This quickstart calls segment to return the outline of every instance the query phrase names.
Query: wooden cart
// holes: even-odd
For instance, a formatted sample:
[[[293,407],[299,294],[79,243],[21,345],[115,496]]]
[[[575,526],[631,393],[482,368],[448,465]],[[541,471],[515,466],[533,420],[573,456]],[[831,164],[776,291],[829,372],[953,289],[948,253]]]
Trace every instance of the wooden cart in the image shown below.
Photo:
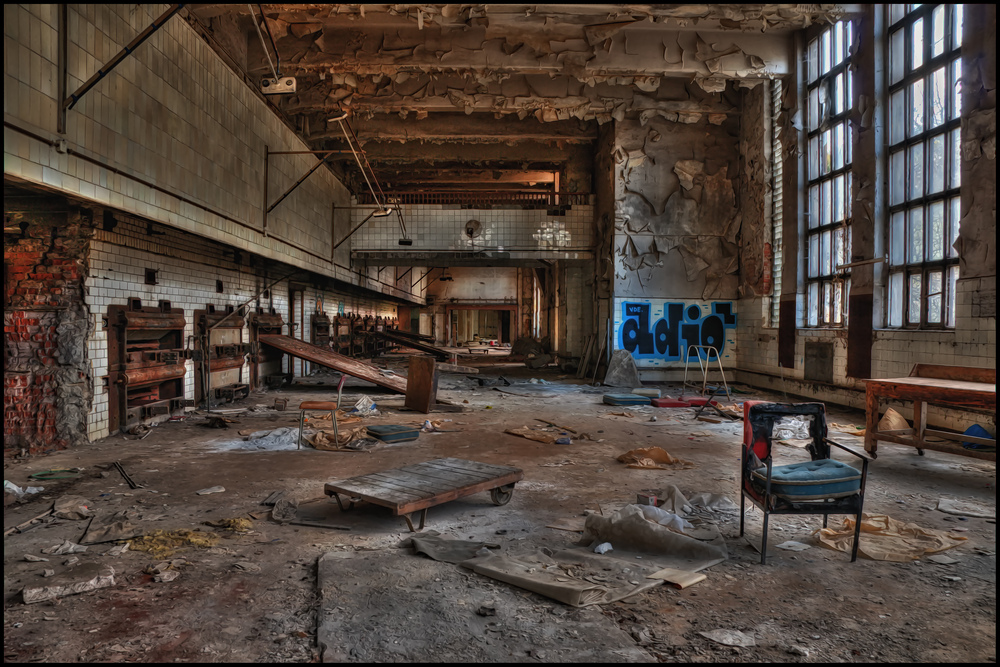
[[[419,529],[424,528],[428,508],[482,491],[490,491],[492,501],[497,505],[503,505],[510,501],[515,483],[523,478],[523,472],[518,468],[483,463],[454,458],[442,458],[394,469],[372,473],[325,484],[324,492],[335,497],[342,512],[352,508],[355,502],[364,501],[390,508],[396,516],[403,516],[411,532],[415,532],[410,514],[421,511]],[[346,506],[340,495],[347,497]]]
[[[948,452],[983,459],[996,461],[996,452],[964,448],[960,443],[967,442],[995,446],[997,440],[930,429],[926,425],[926,406],[930,404],[953,408],[987,410],[996,413],[996,370],[992,369],[924,364],[915,364],[908,378],[866,379],[866,414],[865,449],[873,458],[877,458],[877,441],[881,440],[916,447],[919,454],[925,449]],[[879,432],[879,399],[913,400],[913,428]],[[949,442],[926,441],[926,436],[942,438]]]

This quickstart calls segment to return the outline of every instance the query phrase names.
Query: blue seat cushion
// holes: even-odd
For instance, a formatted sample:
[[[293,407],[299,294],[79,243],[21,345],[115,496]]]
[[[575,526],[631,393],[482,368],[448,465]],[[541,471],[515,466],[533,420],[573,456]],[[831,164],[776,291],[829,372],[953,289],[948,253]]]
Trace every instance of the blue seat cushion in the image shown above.
[[[861,473],[856,469],[844,463],[829,458],[772,467],[771,494],[793,501],[816,500],[844,497],[859,493],[861,482]],[[767,473],[766,466],[753,471],[753,478],[762,488],[766,485]]]
[[[634,394],[609,394],[603,395],[603,403],[611,405],[650,405],[651,398]]]

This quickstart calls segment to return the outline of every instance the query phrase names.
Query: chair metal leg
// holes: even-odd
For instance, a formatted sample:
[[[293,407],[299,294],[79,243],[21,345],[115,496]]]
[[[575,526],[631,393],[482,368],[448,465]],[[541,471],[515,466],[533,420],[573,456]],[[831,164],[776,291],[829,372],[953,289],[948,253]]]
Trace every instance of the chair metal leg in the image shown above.
[[[301,449],[301,444],[303,431],[305,412],[306,411],[300,410],[300,415],[298,432],[297,445],[297,449]]]
[[[745,493],[741,486],[741,498],[740,527],[740,531],[739,535],[742,537],[744,535],[745,513]]]
[[[767,537],[769,514],[765,508],[763,509],[764,513],[763,530],[762,535],[761,558],[761,565],[765,564],[766,559]]]
[[[824,514],[823,524],[823,528],[827,528],[829,514]]]
[[[857,555],[859,547],[861,516],[860,511],[856,516],[856,525],[855,529],[854,542],[852,550],[852,555],[851,562],[855,562],[857,558]]]

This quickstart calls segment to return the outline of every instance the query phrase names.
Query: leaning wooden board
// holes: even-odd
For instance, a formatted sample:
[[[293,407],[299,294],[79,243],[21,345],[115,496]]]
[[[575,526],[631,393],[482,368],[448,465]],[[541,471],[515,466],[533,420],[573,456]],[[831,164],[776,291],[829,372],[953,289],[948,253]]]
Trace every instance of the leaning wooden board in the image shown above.
[[[356,499],[390,508],[396,516],[403,516],[412,532],[413,526],[408,514],[422,510],[420,527],[423,528],[427,508],[483,491],[491,491],[494,504],[503,505],[509,500],[515,483],[523,478],[523,472],[517,468],[453,458],[443,458],[393,469],[371,473],[325,484],[324,492],[336,498],[342,509],[350,509]],[[345,508],[340,495],[346,496],[350,501]]]

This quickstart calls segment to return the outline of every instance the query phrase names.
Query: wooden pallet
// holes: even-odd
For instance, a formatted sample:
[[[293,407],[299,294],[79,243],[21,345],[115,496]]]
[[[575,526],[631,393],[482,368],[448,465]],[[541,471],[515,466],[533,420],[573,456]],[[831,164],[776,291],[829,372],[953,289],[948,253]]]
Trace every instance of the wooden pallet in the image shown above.
[[[423,529],[428,508],[482,491],[491,491],[491,500],[498,505],[504,505],[510,500],[515,483],[523,478],[523,471],[513,467],[489,464],[454,458],[442,458],[389,470],[371,473],[325,484],[324,493],[335,497],[342,512],[351,509],[356,501],[364,501],[390,508],[396,516],[403,516],[411,532],[415,532],[410,514],[421,511],[419,529]],[[348,499],[346,506],[340,495]]]

